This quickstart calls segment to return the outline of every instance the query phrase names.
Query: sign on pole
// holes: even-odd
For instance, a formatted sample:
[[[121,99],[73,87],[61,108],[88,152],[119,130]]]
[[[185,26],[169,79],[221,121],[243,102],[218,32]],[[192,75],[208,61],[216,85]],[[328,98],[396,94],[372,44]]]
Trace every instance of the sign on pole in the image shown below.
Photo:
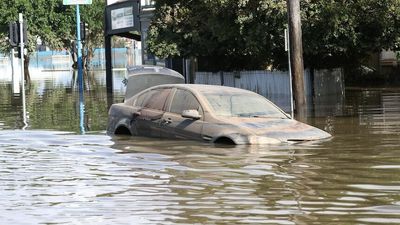
[[[122,1],[106,7],[106,31],[107,35],[111,35],[123,33],[125,32],[128,33],[132,31],[136,31],[140,33],[139,5],[139,1]]]
[[[92,0],[63,0],[63,5],[72,5],[87,4],[92,4]]]

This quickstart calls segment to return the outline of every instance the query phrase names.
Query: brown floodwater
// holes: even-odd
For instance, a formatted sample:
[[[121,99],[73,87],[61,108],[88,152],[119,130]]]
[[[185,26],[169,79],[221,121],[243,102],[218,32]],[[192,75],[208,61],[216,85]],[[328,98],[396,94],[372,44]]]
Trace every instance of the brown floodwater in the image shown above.
[[[106,93],[104,71],[92,72],[85,81],[85,91],[81,99],[71,72],[52,72],[32,74],[32,79],[26,91],[26,116],[23,115],[22,94],[12,94],[10,78],[0,72],[0,224],[307,224],[400,224],[400,88],[346,88],[345,100],[339,104],[328,100],[312,110],[307,122],[331,133],[334,137],[328,141],[290,145],[286,144],[257,146],[221,146],[191,141],[163,140],[138,137],[112,137],[105,135],[109,99]],[[125,89],[121,83],[125,73],[119,72],[114,77],[114,95],[110,102],[120,102]]]

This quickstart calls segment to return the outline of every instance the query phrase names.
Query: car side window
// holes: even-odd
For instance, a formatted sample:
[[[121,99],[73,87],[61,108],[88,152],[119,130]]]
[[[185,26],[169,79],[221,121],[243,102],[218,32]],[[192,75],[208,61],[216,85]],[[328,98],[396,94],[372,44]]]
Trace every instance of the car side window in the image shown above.
[[[173,98],[171,105],[170,112],[180,114],[185,110],[188,110],[193,109],[198,110],[202,116],[203,112],[200,104],[194,95],[188,91],[179,89],[177,89]]]
[[[138,98],[135,105],[138,106],[142,106],[140,107],[155,109],[159,110],[163,110],[166,101],[172,89],[168,89],[164,88],[165,89],[157,89],[151,90],[138,97]]]
[[[135,102],[135,106],[142,106],[145,98],[147,97],[149,92],[147,92],[139,96]]]

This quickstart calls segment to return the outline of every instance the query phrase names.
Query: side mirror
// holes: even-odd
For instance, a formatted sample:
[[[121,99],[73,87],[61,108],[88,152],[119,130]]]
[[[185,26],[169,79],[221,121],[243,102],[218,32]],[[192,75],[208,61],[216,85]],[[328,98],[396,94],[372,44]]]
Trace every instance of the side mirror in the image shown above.
[[[197,110],[192,109],[190,110],[184,110],[181,115],[181,116],[185,118],[189,118],[192,119],[197,120],[201,118],[201,116]]]

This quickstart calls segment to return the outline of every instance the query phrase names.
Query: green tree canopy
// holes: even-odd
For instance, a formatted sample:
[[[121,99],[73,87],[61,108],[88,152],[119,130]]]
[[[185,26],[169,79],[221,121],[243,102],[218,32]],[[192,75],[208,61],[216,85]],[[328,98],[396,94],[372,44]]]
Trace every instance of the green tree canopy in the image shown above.
[[[278,68],[287,66],[287,58],[284,49],[284,32],[287,22],[286,2],[273,0],[173,0],[157,0],[155,15],[149,29],[148,40],[149,51],[162,58],[178,56],[185,57],[193,56],[208,62],[208,69],[259,69],[269,67]],[[328,68],[346,64],[359,62],[369,54],[385,48],[395,49],[399,42],[400,21],[399,0],[361,0],[351,1],[315,0],[305,0],[301,2],[303,30],[303,47],[306,66]]]
[[[273,1],[235,1],[231,0],[171,1],[161,0],[156,2],[156,10],[152,25],[149,29],[149,37],[148,42],[149,50],[160,57],[180,56],[185,57],[193,56],[206,59],[209,63],[208,67],[217,69],[221,66],[225,69],[253,68],[275,63],[276,54],[284,54],[277,49],[284,47],[283,34],[284,26],[280,26],[286,21],[285,6],[284,2],[269,4]]]
[[[62,0],[14,0],[12,1],[0,1],[0,34],[0,50],[3,52],[8,52],[10,47],[6,40],[8,35],[8,23],[14,21],[18,21],[18,13],[23,13],[24,18],[27,22],[28,28],[28,44],[27,46],[28,52],[34,52],[37,42],[39,38],[48,46],[53,49],[67,49],[72,52],[75,47],[76,31],[76,6],[64,6]],[[94,49],[94,46],[101,46],[103,39],[103,16],[105,4],[103,0],[94,0],[91,5],[81,5],[81,20],[87,23],[89,31],[85,45],[89,48],[89,52]]]
[[[27,23],[28,29],[28,43],[27,47],[29,52],[34,51],[36,46],[37,40],[39,38],[46,44],[55,49],[64,47],[63,40],[66,38],[73,39],[71,32],[71,26],[73,23],[73,19],[70,15],[72,13],[70,8],[62,5],[62,1],[56,0],[38,0],[34,1],[24,0],[17,0],[13,1],[0,1],[0,14],[2,15],[0,18],[0,34],[3,41],[8,35],[8,23],[14,21],[18,21],[18,13],[23,13],[24,19]],[[3,43],[1,47],[3,51],[7,51],[9,47],[8,43]]]
[[[400,1],[396,0],[375,0],[337,1],[324,1],[304,0],[302,5],[303,31],[303,39],[305,63],[314,67],[331,67],[352,64],[360,64],[369,54],[379,52],[383,49],[391,49],[395,50],[399,49],[400,33]]]

